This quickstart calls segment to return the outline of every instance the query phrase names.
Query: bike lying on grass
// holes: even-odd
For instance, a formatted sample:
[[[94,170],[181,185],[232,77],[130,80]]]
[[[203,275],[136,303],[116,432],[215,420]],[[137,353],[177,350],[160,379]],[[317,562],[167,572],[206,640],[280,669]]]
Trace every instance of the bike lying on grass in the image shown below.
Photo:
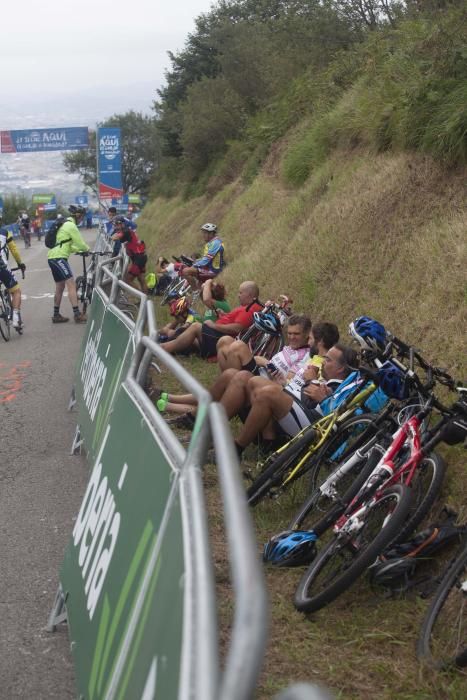
[[[404,538],[419,524],[430,508],[440,488],[444,475],[444,466],[435,469],[438,460],[433,459],[433,449],[444,440],[450,444],[450,431],[453,420],[464,419],[467,414],[467,402],[458,400],[449,408],[441,404],[432,393],[425,405],[416,415],[409,418],[399,429],[382,457],[378,461],[356,495],[344,494],[332,510],[314,525],[313,530],[318,539],[332,527],[332,536],[305,573],[300,582],[295,595],[295,607],[302,612],[310,612],[318,610],[331,602],[354,583],[363,571],[393,542]],[[412,512],[413,491],[411,487],[418,468],[428,459],[432,460],[433,473],[423,498]],[[434,407],[443,415],[434,427],[422,433],[422,425]],[[455,387],[453,379],[440,370],[437,380],[462,394],[466,390]]]

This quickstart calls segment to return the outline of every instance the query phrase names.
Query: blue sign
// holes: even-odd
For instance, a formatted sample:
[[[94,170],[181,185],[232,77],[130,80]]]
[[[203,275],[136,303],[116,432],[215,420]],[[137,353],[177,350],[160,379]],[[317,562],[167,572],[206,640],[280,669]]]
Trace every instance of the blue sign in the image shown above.
[[[89,148],[88,127],[70,127],[68,128],[42,129],[22,130],[0,131],[1,147],[1,153],[8,153],[73,150],[79,150]]]
[[[102,127],[97,130],[98,171],[99,199],[106,200],[121,197],[123,194],[121,164],[122,157],[121,148],[121,128]]]
[[[83,195],[79,195],[75,197],[75,200],[76,204],[83,206],[87,206],[88,204],[88,196],[84,194]]]

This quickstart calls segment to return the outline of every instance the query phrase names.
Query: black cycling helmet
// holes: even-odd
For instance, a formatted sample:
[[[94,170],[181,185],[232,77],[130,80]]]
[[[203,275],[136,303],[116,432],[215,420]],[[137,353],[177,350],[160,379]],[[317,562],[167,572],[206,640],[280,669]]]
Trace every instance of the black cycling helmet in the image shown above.
[[[74,217],[82,217],[86,214],[86,209],[80,205],[77,205],[71,204],[68,208],[69,213]]]

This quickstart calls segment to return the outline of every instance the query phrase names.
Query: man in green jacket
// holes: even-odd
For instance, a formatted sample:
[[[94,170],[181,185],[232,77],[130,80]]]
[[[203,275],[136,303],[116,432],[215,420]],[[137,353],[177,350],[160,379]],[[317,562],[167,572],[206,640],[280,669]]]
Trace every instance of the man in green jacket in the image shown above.
[[[69,209],[70,215],[61,226],[57,233],[55,247],[51,248],[48,254],[48,261],[55,283],[54,310],[52,323],[63,323],[70,320],[60,314],[60,306],[65,286],[67,289],[69,299],[73,309],[74,321],[78,323],[86,323],[86,315],[79,311],[75,281],[68,260],[71,253],[89,251],[89,247],[81,236],[78,226],[85,214],[85,209],[81,206],[70,205]]]

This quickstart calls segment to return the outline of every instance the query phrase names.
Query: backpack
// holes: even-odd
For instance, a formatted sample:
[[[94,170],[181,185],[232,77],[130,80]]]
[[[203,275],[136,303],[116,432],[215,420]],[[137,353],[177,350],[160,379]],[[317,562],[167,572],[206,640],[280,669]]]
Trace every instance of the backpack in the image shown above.
[[[57,242],[56,240],[58,232],[62,225],[63,225],[64,221],[54,221],[48,230],[45,236],[44,241],[46,247],[51,249],[57,246]],[[60,242],[58,245],[62,245],[72,240],[71,237]]]
[[[394,595],[403,593],[416,586],[420,588],[420,584],[425,584],[419,591],[423,597],[430,595],[438,582],[437,578],[429,570],[427,574],[415,578],[415,571],[418,565],[424,562],[430,562],[436,553],[454,542],[458,544],[467,533],[467,526],[456,526],[454,523],[458,515],[448,507],[444,507],[442,512],[443,518],[440,522],[430,525],[425,529],[416,534],[407,542],[393,544],[383,552],[369,569],[371,583],[385,587],[390,594]]]

